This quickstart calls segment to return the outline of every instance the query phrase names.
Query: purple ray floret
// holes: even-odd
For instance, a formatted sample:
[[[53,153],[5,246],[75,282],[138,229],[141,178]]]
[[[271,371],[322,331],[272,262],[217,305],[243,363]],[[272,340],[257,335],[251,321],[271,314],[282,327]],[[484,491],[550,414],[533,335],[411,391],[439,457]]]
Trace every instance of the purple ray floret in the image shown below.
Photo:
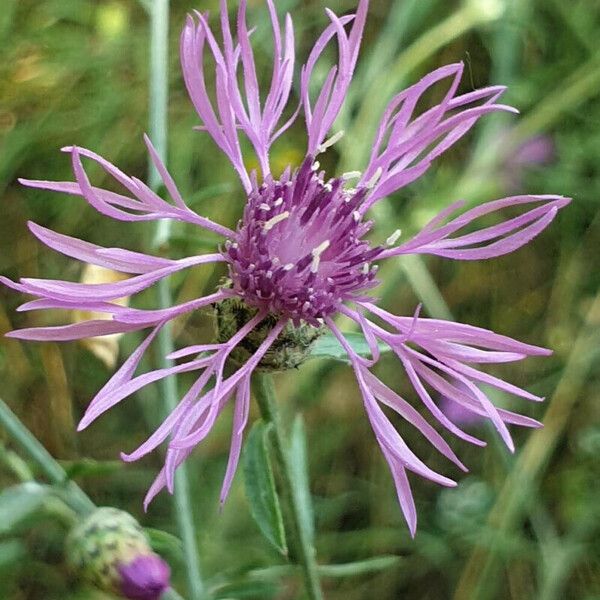
[[[301,334],[311,340],[328,327],[349,357],[374,435],[390,468],[410,533],[415,534],[417,518],[407,472],[450,487],[456,482],[428,467],[408,446],[383,409],[384,405],[421,433],[444,456],[462,470],[467,469],[444,438],[414,406],[371,372],[383,345],[389,348],[402,366],[418,400],[430,416],[450,434],[480,447],[486,443],[462,429],[438,406],[439,398],[478,418],[490,420],[510,450],[515,450],[508,426],[539,427],[538,421],[495,406],[481,385],[534,402],[543,399],[484,371],[485,366],[547,355],[548,351],[475,326],[422,317],[418,308],[412,316],[398,317],[379,307],[370,293],[377,285],[378,262],[407,254],[429,254],[453,260],[486,260],[515,251],[541,233],[570,200],[557,195],[516,196],[489,202],[462,212],[463,202],[452,203],[411,239],[396,246],[399,230],[382,245],[372,245],[367,236],[374,224],[367,215],[376,203],[421,177],[440,155],[462,138],[484,114],[518,111],[498,102],[505,88],[494,86],[459,95],[463,63],[442,66],[390,100],[372,142],[371,156],[362,171],[329,178],[317,161],[343,134],[331,131],[353,78],[368,8],[368,0],[360,0],[356,14],[339,17],[327,9],[329,22],[300,69],[299,100],[292,101],[296,56],[293,24],[289,14],[281,24],[273,0],[266,0],[274,49],[270,85],[261,94],[245,0],[240,1],[234,28],[229,21],[227,1],[222,0],[218,34],[214,34],[207,14],[197,12],[187,18],[181,37],[181,62],[186,87],[201,122],[197,129],[208,134],[233,165],[248,200],[235,231],[191,211],[147,136],[144,143],[171,199],[166,201],[135,177],[130,177],[96,153],[75,146],[62,149],[71,155],[74,182],[20,180],[24,185],[83,198],[102,215],[122,221],[174,220],[194,225],[222,238],[214,253],[174,260],[119,248],[106,248],[30,223],[31,232],[49,248],[77,260],[130,275],[117,283],[96,284],[25,278],[16,283],[2,276],[0,283],[31,297],[19,310],[64,309],[102,313],[108,317],[73,324],[28,328],[10,332],[9,337],[42,341],[63,341],[149,329],[145,339],[91,401],[79,425],[79,430],[148,384],[185,372],[195,372],[195,379],[175,409],[142,445],[121,458],[136,461],[168,440],[166,462],[146,496],[145,507],[162,488],[172,491],[176,469],[208,434],[227,404],[234,404],[231,448],[220,498],[225,501],[237,467],[250,406],[250,380],[256,369],[272,368],[282,341]],[[141,359],[166,323],[179,316],[211,305],[235,317],[233,330],[219,328],[219,338],[179,349],[167,358],[181,360],[175,365],[136,375]],[[210,295],[165,308],[143,310],[121,305],[120,298],[137,295],[164,278],[189,268],[222,262],[228,269],[229,281]],[[272,174],[269,156],[272,143],[303,113],[307,142],[304,161]],[[335,321],[340,314],[359,326],[372,352],[369,358],[357,354]],[[93,186],[86,173],[83,161],[93,161],[123,189],[121,194]],[[336,45],[338,59],[318,87],[312,74],[328,45]],[[251,144],[261,173],[248,171],[242,151],[242,136]],[[423,111],[416,108],[434,87],[441,102]],[[519,214],[501,218],[507,207]],[[205,71],[214,70],[209,87]],[[480,223],[491,214],[495,224]]]

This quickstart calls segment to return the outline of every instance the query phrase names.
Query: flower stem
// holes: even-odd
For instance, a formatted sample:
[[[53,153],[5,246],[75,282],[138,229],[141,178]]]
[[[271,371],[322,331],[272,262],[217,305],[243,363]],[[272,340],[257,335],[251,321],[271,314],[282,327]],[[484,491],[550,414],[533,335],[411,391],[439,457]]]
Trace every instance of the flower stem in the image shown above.
[[[16,442],[39,467],[50,482],[65,489],[69,503],[73,509],[83,516],[95,508],[94,504],[81,488],[74,482],[69,480],[68,475],[62,467],[50,454],[46,449],[19,419],[5,402],[0,399],[0,422],[10,437]]]
[[[151,24],[150,57],[150,115],[149,132],[154,145],[162,161],[166,164],[167,132],[169,0],[154,0],[149,9]],[[206,597],[205,589],[200,570],[195,528],[191,506],[190,486],[186,467],[183,463],[177,471],[175,478],[174,511],[180,536],[183,544],[188,588],[188,596],[190,600],[197,600]],[[172,378],[162,379],[161,389],[164,400],[164,413],[168,414],[175,409],[178,399],[176,384]],[[169,367],[170,361],[165,357],[174,350],[170,326],[167,324],[159,334],[158,342],[160,351],[161,368]],[[160,220],[157,225],[152,242],[153,249],[157,250],[169,241],[170,233],[170,220]],[[172,305],[171,292],[167,280],[162,280],[157,284],[159,307],[166,308]],[[152,165],[149,177],[150,186],[156,190],[161,184],[160,178]]]
[[[301,509],[285,442],[286,434],[277,409],[275,391],[271,374],[255,373],[253,384],[254,392],[263,420],[267,423],[272,425],[272,443],[279,474],[284,500],[288,505],[287,513],[290,519],[288,526],[296,543],[296,553],[302,567],[308,597],[312,600],[322,600],[323,597],[319,580],[315,549],[310,540],[310,534],[302,527]]]
[[[168,588],[163,594],[161,597],[161,600],[185,600],[172,588]]]

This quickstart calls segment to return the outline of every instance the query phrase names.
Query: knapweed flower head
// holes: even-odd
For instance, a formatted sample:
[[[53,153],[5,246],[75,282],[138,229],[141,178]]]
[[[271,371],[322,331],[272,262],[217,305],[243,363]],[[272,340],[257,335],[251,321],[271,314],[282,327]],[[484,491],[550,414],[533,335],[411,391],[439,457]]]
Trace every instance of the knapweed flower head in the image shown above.
[[[456,482],[430,468],[414,454],[383,410],[386,406],[423,434],[439,452],[462,469],[467,470],[446,441],[415,407],[371,372],[384,344],[397,356],[420,400],[434,419],[462,440],[481,446],[485,443],[456,426],[433,400],[443,396],[471,413],[490,420],[510,449],[514,449],[508,425],[537,427],[537,421],[494,406],[480,387],[481,383],[529,400],[542,399],[479,369],[479,365],[509,362],[550,352],[477,327],[414,315],[397,317],[378,305],[371,292],[378,285],[377,270],[379,263],[409,254],[428,254],[455,260],[489,259],[517,250],[544,230],[569,200],[558,196],[514,196],[463,211],[462,201],[448,206],[409,241],[399,244],[397,231],[382,245],[373,244],[367,236],[373,226],[368,212],[376,203],[421,177],[438,157],[460,139],[487,113],[516,111],[498,101],[504,90],[500,85],[459,94],[463,64],[453,64],[439,68],[393,98],[381,118],[367,165],[356,165],[362,172],[330,178],[320,167],[318,159],[343,134],[332,130],[352,80],[368,9],[368,0],[360,0],[356,14],[339,17],[327,9],[329,21],[300,70],[298,107],[291,99],[296,66],[293,25],[289,14],[281,24],[273,0],[267,0],[274,50],[271,84],[260,91],[244,0],[240,1],[235,35],[230,24],[226,0],[221,0],[220,33],[215,35],[206,13],[189,16],[181,36],[181,59],[185,83],[204,130],[229,160],[239,176],[247,201],[235,231],[197,214],[188,207],[148,138],[145,144],[172,200],[165,201],[137,178],[128,176],[96,153],[75,146],[64,149],[72,158],[75,182],[23,181],[25,185],[82,197],[101,214],[122,221],[179,220],[223,237],[214,253],[174,260],[116,248],[105,248],[30,224],[32,233],[51,248],[73,258],[133,275],[111,285],[24,278],[18,284],[4,278],[5,285],[36,298],[21,306],[21,310],[74,309],[106,313],[112,318],[61,326],[24,329],[9,334],[20,339],[61,341],[148,329],[150,333],[91,402],[79,425],[81,430],[119,402],[150,383],[184,372],[197,372],[197,378],[171,414],[141,447],[122,457],[128,461],[140,459],[168,439],[166,462],[146,496],[146,506],[164,486],[172,491],[175,470],[210,431],[227,404],[234,403],[231,448],[220,499],[225,500],[237,465],[249,410],[251,376],[256,369],[281,369],[301,364],[319,333],[328,328],[347,352],[376,439],[391,469],[402,510],[413,535],[416,527],[416,513],[407,475],[409,471],[447,487]],[[145,310],[121,306],[115,300],[137,294],[169,275],[196,265],[221,262],[228,268],[228,282],[208,296],[166,308]],[[216,304],[218,338],[177,350],[169,358],[183,361],[170,367],[134,375],[143,355],[164,325],[177,316]],[[279,174],[271,172],[270,147],[301,114],[305,122],[307,143],[304,160]],[[350,318],[362,331],[371,351],[370,358],[358,354],[335,322],[337,314]],[[83,158],[93,161],[125,188],[122,194],[95,187],[84,171]],[[339,56],[319,86],[314,80],[315,66],[332,43]],[[518,209],[518,216],[477,228],[480,217],[501,215],[504,208]],[[253,148],[260,169],[249,172],[241,149],[244,136]],[[434,88],[444,91],[440,102],[427,110],[417,110],[423,96]],[[211,60],[214,67],[214,93],[210,92],[204,73]],[[226,362],[237,365],[231,374],[225,375]]]
[[[158,600],[170,584],[170,568],[164,560],[152,551],[147,537],[140,525],[129,513],[110,507],[99,507],[75,526],[68,536],[66,543],[66,558],[74,573],[101,589],[118,594],[131,600]]]

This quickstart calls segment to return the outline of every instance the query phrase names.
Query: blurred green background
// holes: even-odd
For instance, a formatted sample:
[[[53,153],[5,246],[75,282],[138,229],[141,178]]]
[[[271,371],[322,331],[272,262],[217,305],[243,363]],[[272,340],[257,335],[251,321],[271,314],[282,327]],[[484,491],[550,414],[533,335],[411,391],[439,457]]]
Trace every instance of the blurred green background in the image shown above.
[[[486,428],[474,423],[490,444],[483,450],[450,440],[471,470],[456,489],[444,490],[415,477],[411,479],[419,514],[418,536],[411,541],[401,515],[391,479],[364,415],[354,379],[344,364],[314,361],[276,379],[284,413],[302,410],[307,426],[310,472],[317,522],[317,550],[320,564],[354,563],[354,567],[331,572],[322,580],[327,598],[336,599],[600,599],[600,392],[598,387],[600,358],[600,0],[373,0],[353,89],[338,123],[348,134],[324,159],[331,172],[363,168],[379,114],[392,94],[436,67],[462,59],[466,66],[462,91],[502,82],[510,87],[503,100],[521,109],[521,116],[485,117],[465,140],[443,156],[423,178],[378,210],[382,219],[373,236],[382,241],[398,227],[408,237],[449,202],[465,197],[471,204],[521,192],[564,194],[575,198],[543,235],[513,255],[479,263],[401,260],[382,269],[386,309],[409,315],[421,299],[428,315],[448,316],[554,349],[554,356],[493,369],[500,375],[547,398],[542,406],[498,396],[497,402],[545,421],[543,431],[516,431],[518,453],[511,457]],[[153,231],[151,224],[124,224],[102,217],[80,200],[21,188],[15,178],[71,179],[69,160],[59,148],[74,143],[103,154],[127,173],[145,178],[148,164],[141,137],[148,123],[148,19],[142,4],[134,0],[2,0],[0,11],[0,271],[9,277],[38,276],[79,279],[81,266],[42,247],[27,233],[26,219],[107,246],[148,249]],[[98,504],[128,509],[145,526],[176,534],[168,494],[159,495],[145,516],[140,502],[162,460],[158,454],[130,466],[118,462],[118,452],[131,450],[146,437],[161,399],[153,388],[123,403],[80,435],[74,427],[88,401],[112,373],[111,361],[128,354],[140,338],[129,334],[115,346],[22,343],[0,337],[1,396]],[[240,472],[222,514],[218,513],[218,493],[227,458],[230,422],[228,413],[189,461],[203,572],[218,598],[302,598],[301,583],[295,575],[271,567],[284,563],[262,538],[249,514]],[[234,226],[245,201],[233,171],[206,135],[191,130],[199,122],[186,95],[177,61],[178,34],[186,12],[194,8],[218,10],[215,0],[172,0],[169,167],[194,209]],[[63,564],[64,525],[57,514],[41,509],[13,527],[10,507],[0,503],[0,598],[16,600],[111,598],[75,582]],[[280,0],[277,9],[294,14],[299,58],[304,59],[326,20],[321,1]],[[0,429],[0,490],[40,475]],[[0,292],[0,330],[58,322],[56,314],[15,313],[19,296],[3,288]],[[177,300],[185,301],[213,287],[223,272],[204,269],[172,280]],[[274,148],[275,171],[301,160],[305,142],[301,119]],[[212,336],[211,315],[198,313],[176,323],[177,346]],[[204,251],[208,244],[190,228],[177,225],[166,252],[175,257]],[[377,371],[406,397],[417,401],[394,358],[383,359]],[[175,587],[183,589],[180,549],[175,539],[164,535],[160,549],[173,566]],[[430,465],[453,477],[460,477],[420,438],[406,439]],[[261,71],[267,77],[271,48],[265,25],[254,34]],[[264,4],[250,1],[251,22],[266,22]],[[331,0],[326,4],[339,14],[353,9],[355,1]],[[111,185],[91,166],[88,172],[97,185]],[[151,292],[141,301],[153,304]]]

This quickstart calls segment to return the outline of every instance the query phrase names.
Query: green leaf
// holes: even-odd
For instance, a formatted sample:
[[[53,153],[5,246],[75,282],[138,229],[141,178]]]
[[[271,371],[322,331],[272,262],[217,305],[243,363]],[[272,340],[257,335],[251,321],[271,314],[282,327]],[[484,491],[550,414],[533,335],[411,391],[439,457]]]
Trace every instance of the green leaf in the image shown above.
[[[39,484],[35,482],[27,482],[9,488],[0,493],[0,535],[5,535],[11,532],[20,524],[27,519],[35,515],[51,500],[56,498],[54,490],[51,486]]]
[[[364,575],[381,571],[397,566],[401,562],[401,557],[392,555],[387,555],[349,563],[329,565],[324,565],[319,567],[319,574],[323,577],[341,578]]]
[[[270,543],[283,555],[287,555],[287,546],[280,505],[276,490],[272,468],[268,450],[269,445],[268,440],[269,428],[261,421],[257,421],[252,428],[245,444],[243,456],[243,465],[246,493],[249,502],[251,514],[258,525],[261,532]]]
[[[178,537],[174,535],[159,529],[149,528],[144,528],[144,531],[148,537],[152,549],[159,554],[166,556],[168,558],[173,559],[181,563],[184,559],[183,546],[181,541]]]
[[[73,479],[78,477],[97,476],[109,476],[123,469],[123,463],[120,461],[102,461],[89,458],[83,458],[79,460],[67,462],[62,460],[61,463],[65,470],[69,479]]]
[[[380,572],[396,566],[401,562],[402,557],[394,555],[384,555],[378,557],[347,563],[324,565],[318,565],[318,572],[321,577],[332,578],[345,578]],[[253,570],[248,573],[249,577],[259,580],[275,581],[285,577],[289,577],[301,569],[298,565],[286,564],[288,565],[279,565]]]
[[[345,362],[349,362],[348,355],[336,337],[332,333],[328,332],[316,339],[311,350],[310,358],[330,358]],[[365,337],[361,333],[351,332],[349,333],[344,333],[344,337],[355,352],[359,355],[365,357],[370,357],[371,353],[369,345]],[[380,342],[378,347],[382,353],[390,351],[389,346]]]
[[[255,598],[261,600],[265,600],[276,597],[280,591],[280,587],[272,582],[266,581],[240,581],[226,584],[219,587],[213,592],[214,596],[217,600],[227,600],[251,598]]]
[[[295,494],[299,511],[300,525],[307,534],[308,541],[312,546],[314,543],[314,516],[309,482],[307,452],[306,435],[304,423],[302,416],[298,415],[294,421],[291,433],[291,438],[289,448],[289,462],[291,470],[293,489],[293,493]]]

